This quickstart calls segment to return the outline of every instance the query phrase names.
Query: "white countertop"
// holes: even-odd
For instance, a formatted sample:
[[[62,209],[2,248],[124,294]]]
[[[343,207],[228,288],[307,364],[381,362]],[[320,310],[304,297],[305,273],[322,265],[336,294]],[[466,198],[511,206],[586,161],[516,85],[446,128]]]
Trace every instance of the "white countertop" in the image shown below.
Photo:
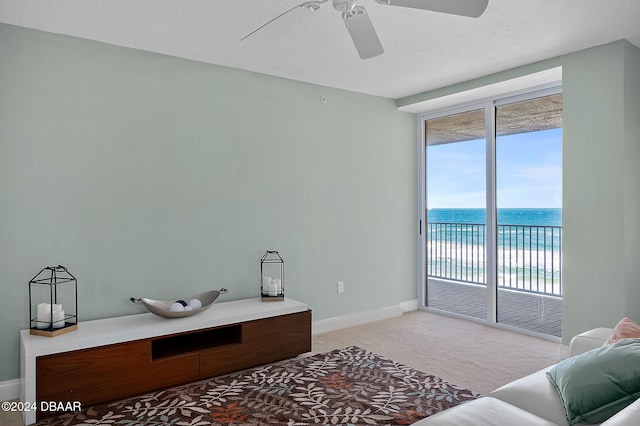
[[[31,335],[29,329],[21,330],[21,343],[24,357],[34,357],[148,338],[164,335],[220,326],[305,311],[309,308],[306,304],[290,299],[278,302],[262,302],[258,296],[257,298],[215,303],[208,309],[196,315],[189,317],[169,319],[160,317],[150,313],[137,314],[89,321],[79,322],[77,330],[54,337],[47,337]]]

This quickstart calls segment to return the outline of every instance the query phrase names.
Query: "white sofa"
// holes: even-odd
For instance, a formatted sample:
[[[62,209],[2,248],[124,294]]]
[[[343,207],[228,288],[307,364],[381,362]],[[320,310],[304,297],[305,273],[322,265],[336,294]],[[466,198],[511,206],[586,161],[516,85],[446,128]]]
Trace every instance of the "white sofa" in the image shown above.
[[[558,393],[545,374],[554,366],[551,366],[537,372],[507,384],[495,390],[484,397],[462,404],[429,417],[414,424],[422,426],[426,425],[449,426],[516,426],[525,425],[538,426],[569,425]],[[614,330],[609,328],[598,328],[581,334],[573,338],[570,345],[570,357],[601,347]],[[640,425],[640,398],[603,423],[602,426],[627,426]]]

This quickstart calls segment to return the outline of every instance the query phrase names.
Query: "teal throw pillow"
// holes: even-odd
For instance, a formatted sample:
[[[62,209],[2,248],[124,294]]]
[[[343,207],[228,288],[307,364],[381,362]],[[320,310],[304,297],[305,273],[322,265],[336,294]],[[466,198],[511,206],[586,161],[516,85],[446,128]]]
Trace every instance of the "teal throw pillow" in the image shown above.
[[[563,404],[569,425],[580,423],[592,424],[604,421],[640,397],[640,339],[623,339],[611,345],[604,346],[565,360],[557,364],[547,372],[547,376],[558,392]]]

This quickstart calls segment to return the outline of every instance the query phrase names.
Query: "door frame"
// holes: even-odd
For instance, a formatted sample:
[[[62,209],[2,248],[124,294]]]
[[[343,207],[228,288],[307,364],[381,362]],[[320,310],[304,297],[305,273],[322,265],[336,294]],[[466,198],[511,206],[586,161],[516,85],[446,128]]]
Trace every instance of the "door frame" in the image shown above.
[[[447,107],[417,115],[417,154],[418,222],[418,293],[420,310],[432,311],[466,319],[554,341],[561,341],[561,338],[518,328],[497,322],[497,226],[496,181],[496,141],[495,128],[496,108],[503,105],[555,94],[562,93],[562,81],[526,88],[512,92],[457,105]],[[426,212],[428,207],[427,186],[426,143],[425,122],[431,119],[484,108],[485,113],[486,171],[486,230],[487,246],[485,250],[487,264],[493,267],[485,267],[487,279],[487,319],[474,318],[453,313],[432,309],[427,305],[427,288],[428,282],[426,260],[426,236],[427,219]]]

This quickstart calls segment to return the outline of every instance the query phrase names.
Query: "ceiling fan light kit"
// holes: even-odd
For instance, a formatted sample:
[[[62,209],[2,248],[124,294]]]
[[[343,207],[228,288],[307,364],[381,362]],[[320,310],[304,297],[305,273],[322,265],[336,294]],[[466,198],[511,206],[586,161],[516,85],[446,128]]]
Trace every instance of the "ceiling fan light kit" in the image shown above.
[[[342,18],[361,59],[371,58],[382,54],[384,50],[366,10],[363,6],[356,5],[356,0],[331,0],[334,8],[342,14]],[[393,6],[432,11],[468,17],[476,18],[482,15],[486,9],[489,0],[375,0],[376,3],[387,6]],[[327,0],[316,0],[304,2],[282,13],[264,24],[242,38],[244,40],[269,24],[299,7],[314,11],[318,11]]]
[[[316,11],[320,9],[324,1],[309,1],[299,5],[299,7],[306,8],[312,11]]]

